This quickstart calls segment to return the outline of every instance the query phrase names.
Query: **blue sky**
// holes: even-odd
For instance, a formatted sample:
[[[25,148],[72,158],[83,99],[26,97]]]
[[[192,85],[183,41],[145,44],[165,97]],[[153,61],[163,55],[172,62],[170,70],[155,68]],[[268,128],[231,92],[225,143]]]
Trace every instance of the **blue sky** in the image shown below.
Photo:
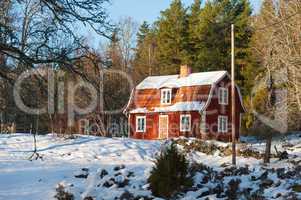
[[[118,22],[121,18],[126,17],[132,17],[134,21],[140,24],[144,21],[151,23],[155,21],[160,15],[160,11],[162,11],[169,7],[172,0],[111,0],[111,5],[107,8],[110,19],[114,22]],[[97,49],[100,43],[105,43],[108,41],[104,38],[100,37],[88,28],[83,28],[79,30],[84,33],[84,35],[89,39],[88,43]],[[250,0],[254,11],[257,12],[260,8],[262,0]],[[194,0],[181,0],[187,6],[191,5]]]
[[[120,18],[125,16],[129,16],[139,23],[140,23],[145,20],[145,21],[152,22],[156,20],[159,16],[161,11],[169,7],[170,4],[172,0],[111,0],[112,4],[109,9],[109,11],[111,18],[115,21],[116,21]],[[251,3],[255,11],[255,12],[259,10],[262,0],[250,0]],[[185,5],[189,5],[194,1],[192,0],[182,0],[182,1]]]

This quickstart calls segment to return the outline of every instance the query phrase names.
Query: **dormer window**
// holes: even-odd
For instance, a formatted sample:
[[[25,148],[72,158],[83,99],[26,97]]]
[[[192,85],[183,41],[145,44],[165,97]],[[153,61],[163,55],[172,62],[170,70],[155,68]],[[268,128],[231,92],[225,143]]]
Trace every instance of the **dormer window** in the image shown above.
[[[228,105],[228,97],[229,99],[228,93],[228,89],[226,88],[220,87],[218,93],[219,93],[218,98],[219,104],[222,105]]]
[[[161,104],[171,104],[172,92],[172,90],[170,89],[162,89],[161,92]]]

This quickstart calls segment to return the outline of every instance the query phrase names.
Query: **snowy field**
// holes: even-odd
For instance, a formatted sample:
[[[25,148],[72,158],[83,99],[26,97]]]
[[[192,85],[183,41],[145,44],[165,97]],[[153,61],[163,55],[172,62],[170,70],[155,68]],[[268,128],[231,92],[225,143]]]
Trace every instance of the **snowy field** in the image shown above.
[[[144,171],[152,165],[151,159],[160,147],[160,142],[149,142],[137,141],[126,139],[112,139],[87,136],[81,136],[75,139],[64,139],[49,135],[47,136],[39,136],[37,139],[39,153],[43,156],[43,160],[33,161],[28,160],[32,153],[33,143],[32,137],[24,134],[17,134],[13,135],[0,135],[0,199],[11,200],[32,200],[53,199],[56,185],[61,181],[72,182],[75,174],[83,168],[89,168],[89,170],[95,172],[100,169],[108,169],[108,171],[118,165],[124,164],[129,169],[138,173],[143,173],[138,175],[144,178]],[[85,180],[86,182],[82,183],[88,193],[89,187],[89,182],[94,180]],[[110,195],[109,190],[107,195]]]
[[[89,136],[78,136],[74,139],[59,138],[53,135],[37,136],[37,142],[38,151],[43,159],[31,161],[27,160],[32,155],[33,141],[32,136],[24,134],[15,134],[13,135],[0,135],[0,200],[34,200],[55,199],[56,188],[60,183],[79,200],[86,198],[110,200],[117,199],[128,199],[129,193],[141,197],[153,199],[147,185],[146,181],[154,159],[162,147],[162,143],[158,141],[143,141],[128,139],[105,138]],[[188,200],[209,198],[214,199],[227,199],[223,197],[230,189],[221,193],[221,197],[212,191],[222,184],[226,189],[232,180],[240,180],[239,193],[249,191],[249,193],[260,191],[266,199],[285,199],[290,195],[301,198],[298,186],[301,185],[300,173],[301,157],[301,139],[299,135],[285,139],[273,142],[279,150],[287,150],[289,154],[289,159],[281,161],[273,158],[271,164],[267,166],[261,165],[262,161],[254,158],[248,158],[238,157],[238,165],[242,169],[234,170],[229,168],[231,156],[220,156],[218,152],[214,155],[209,155],[199,152],[190,152],[189,157],[192,162],[203,163],[213,169],[199,169],[194,178],[195,182],[194,187],[178,198]],[[264,143],[248,140],[247,145],[260,151],[264,150]],[[227,144],[217,143],[222,146]],[[221,175],[222,179],[218,180]]]

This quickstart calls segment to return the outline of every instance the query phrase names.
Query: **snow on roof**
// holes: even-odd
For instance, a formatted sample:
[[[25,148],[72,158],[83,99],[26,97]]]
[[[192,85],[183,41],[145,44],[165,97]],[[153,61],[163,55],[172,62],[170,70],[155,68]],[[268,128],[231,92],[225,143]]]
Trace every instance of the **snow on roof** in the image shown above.
[[[216,82],[220,79],[227,74],[227,71],[212,71],[214,72],[209,72],[193,73],[186,77],[184,77],[180,78],[179,75],[157,76],[152,76],[148,77],[139,84],[136,88],[137,89],[159,89],[164,87],[171,88],[178,88],[187,86],[206,85],[211,85]]]
[[[129,112],[132,113],[134,114],[135,113],[146,113],[150,112],[146,109],[148,108],[137,108]]]
[[[206,103],[207,102],[200,102],[194,101],[192,102],[179,102],[174,104],[174,105],[163,107],[156,107],[150,110],[149,110],[146,108],[138,108],[131,111],[129,112],[133,114],[137,113],[141,113],[158,112],[174,112],[193,111],[202,111]]]

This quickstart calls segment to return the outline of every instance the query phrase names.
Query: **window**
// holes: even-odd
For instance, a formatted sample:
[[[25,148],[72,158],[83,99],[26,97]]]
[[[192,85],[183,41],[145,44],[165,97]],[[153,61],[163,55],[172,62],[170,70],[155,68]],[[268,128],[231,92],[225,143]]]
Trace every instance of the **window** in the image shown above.
[[[207,132],[207,128],[206,125],[207,127],[206,122],[206,112],[204,111],[201,116],[200,130],[202,133],[206,133]]]
[[[137,116],[136,119],[136,132],[145,132],[146,130],[146,117],[144,116]]]
[[[227,133],[228,131],[228,117],[226,116],[218,116],[218,132],[221,133]]]
[[[191,131],[191,115],[181,115],[180,118],[180,131],[182,132]]]
[[[219,104],[224,105],[228,105],[228,89],[226,88],[219,88],[219,93],[218,97],[219,101]]]
[[[162,89],[161,92],[161,104],[171,104],[172,90],[170,89]]]

